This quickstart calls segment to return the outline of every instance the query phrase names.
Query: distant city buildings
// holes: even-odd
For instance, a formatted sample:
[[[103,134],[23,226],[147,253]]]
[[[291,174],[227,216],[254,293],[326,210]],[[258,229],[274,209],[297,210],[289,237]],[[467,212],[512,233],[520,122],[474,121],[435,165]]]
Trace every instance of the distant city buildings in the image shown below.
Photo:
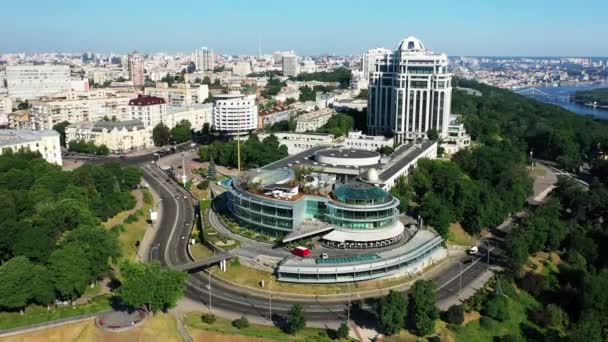
[[[67,65],[10,65],[6,67],[6,79],[8,96],[15,100],[27,100],[42,97],[71,90],[70,67]]]
[[[144,64],[144,56],[136,51],[128,56],[128,64],[129,78],[135,87],[139,87],[145,85]]]
[[[207,47],[203,47],[194,51],[194,61],[196,70],[200,71],[204,71],[213,70],[215,66],[215,59],[214,55],[213,50],[207,48]]]
[[[383,48],[374,48],[376,49],[371,49],[364,53],[361,59],[361,66],[362,78],[368,82],[371,74],[376,71],[376,65],[379,60],[384,58],[384,57],[392,52],[391,50]]]
[[[448,57],[444,54],[436,54],[425,48],[420,40],[414,37],[409,37],[401,41],[397,49],[377,60],[375,68],[370,78],[367,123],[369,132],[373,135],[388,134],[394,134],[397,143],[403,143],[408,140],[425,139],[429,130],[433,129],[437,130],[441,137],[447,137],[451,102],[451,75],[448,71]]]
[[[247,96],[240,94],[223,94],[216,96],[216,101],[213,113],[213,126],[215,130],[225,132],[229,134],[247,134],[248,132],[256,129],[258,125],[258,111],[254,95]]]
[[[296,118],[296,132],[311,132],[315,131],[325,125],[333,115],[337,113],[332,109],[324,108],[319,110],[318,110],[307,113],[301,115]]]
[[[62,165],[62,160],[60,144],[60,137],[59,133],[53,130],[34,131],[32,130],[14,130],[0,130],[0,155],[4,154],[8,150],[15,152],[22,150],[28,150],[32,152],[38,152],[47,162],[58,165]]]

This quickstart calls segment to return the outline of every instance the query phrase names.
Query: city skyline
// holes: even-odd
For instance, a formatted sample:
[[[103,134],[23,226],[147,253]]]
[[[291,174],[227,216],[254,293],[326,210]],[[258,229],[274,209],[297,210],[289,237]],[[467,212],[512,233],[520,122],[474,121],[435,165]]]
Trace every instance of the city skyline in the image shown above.
[[[438,0],[431,5],[390,2],[381,7],[370,3],[340,1],[328,3],[317,1],[285,4],[278,1],[255,2],[233,1],[210,3],[183,1],[177,6],[158,1],[146,2],[145,8],[141,2],[123,4],[115,1],[108,1],[102,4],[91,4],[67,0],[59,3],[48,3],[40,1],[7,4],[5,13],[26,13],[29,20],[24,20],[22,15],[11,15],[3,19],[5,24],[0,29],[0,53],[73,52],[94,51],[124,54],[136,50],[146,53],[164,52],[169,53],[181,52],[190,53],[196,48],[208,46],[218,53],[256,55],[260,48],[266,54],[276,50],[294,50],[301,55],[317,55],[324,54],[343,55],[358,54],[375,47],[395,48],[393,43],[411,34],[423,40],[429,49],[455,56],[570,56],[599,57],[608,56],[608,46],[599,43],[608,34],[608,29],[597,25],[608,4],[598,1],[586,1],[586,8],[594,8],[583,15],[576,15],[582,4],[564,3],[557,6],[551,1],[538,1],[531,4],[519,0],[500,5],[477,2],[462,5]]]

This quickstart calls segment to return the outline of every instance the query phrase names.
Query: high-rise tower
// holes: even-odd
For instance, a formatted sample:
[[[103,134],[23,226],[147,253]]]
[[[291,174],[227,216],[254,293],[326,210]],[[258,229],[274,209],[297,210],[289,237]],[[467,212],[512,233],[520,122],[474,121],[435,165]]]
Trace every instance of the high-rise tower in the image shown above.
[[[448,57],[444,54],[436,54],[426,49],[420,40],[414,37],[409,37],[401,41],[397,49],[386,53],[375,61],[375,67],[370,75],[367,122],[370,133],[374,135],[383,134],[394,134],[396,142],[401,143],[410,140],[425,138],[428,131],[435,128],[442,137],[446,137],[449,121],[451,98],[451,76],[448,72]]]
[[[129,78],[132,82],[134,86],[142,86],[145,84],[144,67],[144,56],[135,50],[132,54],[128,55],[128,64]]]

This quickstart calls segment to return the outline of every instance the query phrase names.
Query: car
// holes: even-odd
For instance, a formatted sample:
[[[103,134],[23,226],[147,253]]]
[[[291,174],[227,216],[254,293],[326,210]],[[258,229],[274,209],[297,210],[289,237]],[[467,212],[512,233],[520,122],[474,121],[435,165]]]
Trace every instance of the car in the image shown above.
[[[119,156],[119,159],[122,160],[126,160],[127,158],[127,156],[123,155]]]
[[[321,255],[321,259],[327,259],[328,258],[328,254],[326,253],[322,253]]]
[[[467,252],[469,253],[467,254],[473,255],[477,254],[479,250],[479,248],[477,246],[473,246],[469,248]]]
[[[178,196],[175,196],[175,198],[179,200],[181,198],[178,194]]]
[[[473,262],[473,259],[472,258],[468,258],[464,260],[463,263],[463,264],[467,265]]]
[[[183,199],[187,199],[187,195],[186,197],[184,194]]]

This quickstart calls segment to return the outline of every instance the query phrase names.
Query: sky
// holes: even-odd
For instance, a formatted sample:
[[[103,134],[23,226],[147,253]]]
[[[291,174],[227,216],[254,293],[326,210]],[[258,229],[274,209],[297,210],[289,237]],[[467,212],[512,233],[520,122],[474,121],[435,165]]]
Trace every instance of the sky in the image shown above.
[[[223,54],[257,54],[259,44],[264,54],[279,50],[293,50],[300,55],[334,54],[338,55],[359,54],[373,47],[396,48],[400,40],[411,35],[420,38],[428,49],[456,56],[608,56],[608,0],[416,0],[281,0],[102,0],[3,0],[0,16],[0,53],[17,52],[80,52],[84,51],[126,53],[136,49],[144,53],[167,52],[189,52],[203,45]]]

